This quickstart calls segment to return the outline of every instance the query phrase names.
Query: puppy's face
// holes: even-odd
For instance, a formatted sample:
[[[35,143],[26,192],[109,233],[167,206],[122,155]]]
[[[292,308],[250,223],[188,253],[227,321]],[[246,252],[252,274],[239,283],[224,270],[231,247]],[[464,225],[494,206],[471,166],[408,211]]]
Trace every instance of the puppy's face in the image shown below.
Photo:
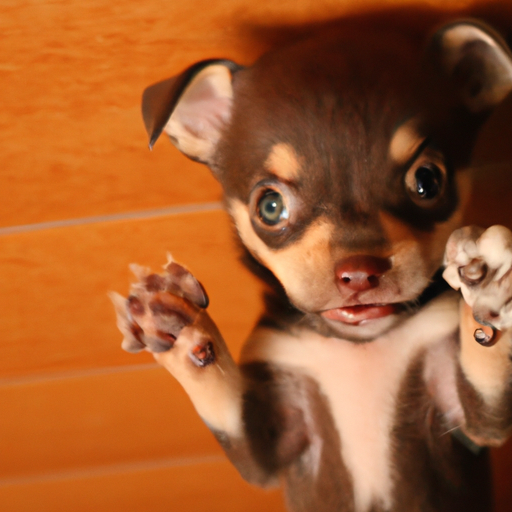
[[[216,164],[217,174],[226,191],[228,208],[243,242],[250,252],[279,279],[292,303],[301,311],[318,314],[338,334],[350,338],[367,339],[390,327],[410,311],[409,305],[420,295],[441,263],[447,237],[460,221],[464,173],[456,173],[455,164],[462,165],[462,155],[446,147],[448,142],[426,108],[435,98],[429,98],[422,67],[413,54],[393,45],[384,48],[354,47],[351,41],[338,41],[336,46],[332,41],[321,50],[303,46],[266,58],[254,68],[240,72],[234,83],[235,96],[241,90],[233,109],[231,123],[218,148]]]
[[[164,128],[185,153],[209,164],[224,188],[228,208],[244,246],[280,281],[295,308],[314,315],[336,335],[356,340],[371,339],[405,318],[442,263],[445,244],[452,231],[460,224],[468,186],[467,166],[472,141],[484,113],[504,96],[503,73],[512,76],[511,67],[496,72],[495,59],[487,66],[498,87],[475,82],[475,74],[457,67],[457,59],[468,61],[467,45],[478,39],[479,50],[489,62],[488,39],[492,36],[470,24],[457,35],[448,27],[439,35],[436,50],[442,57],[423,58],[422,50],[396,36],[383,45],[380,37],[330,33],[265,56],[253,68],[227,70],[225,63],[214,62],[194,76],[197,86],[186,89]],[[490,41],[499,52],[499,62],[509,65],[507,49]],[[203,114],[199,123],[189,111],[202,102]],[[476,67],[482,75],[481,59]],[[456,67],[459,79],[453,79]]]

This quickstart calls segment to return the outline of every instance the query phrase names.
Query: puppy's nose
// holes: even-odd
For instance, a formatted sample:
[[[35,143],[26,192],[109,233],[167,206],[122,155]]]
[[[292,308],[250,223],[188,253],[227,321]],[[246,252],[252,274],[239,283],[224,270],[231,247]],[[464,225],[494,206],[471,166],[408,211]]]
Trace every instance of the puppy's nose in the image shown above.
[[[348,290],[355,292],[362,292],[379,286],[381,276],[392,267],[389,259],[372,256],[362,255],[355,255],[342,260],[336,265],[335,272],[336,282],[338,287],[341,292],[345,292]]]

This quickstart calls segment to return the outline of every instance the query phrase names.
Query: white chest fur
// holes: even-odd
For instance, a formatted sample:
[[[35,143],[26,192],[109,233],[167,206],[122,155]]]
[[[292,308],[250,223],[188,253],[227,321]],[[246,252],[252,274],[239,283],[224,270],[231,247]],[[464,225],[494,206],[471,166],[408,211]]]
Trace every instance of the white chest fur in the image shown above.
[[[328,400],[341,441],[342,458],[352,477],[356,512],[364,512],[374,503],[381,503],[385,508],[390,506],[393,486],[390,464],[390,436],[400,385],[411,362],[420,352],[438,346],[446,341],[458,326],[457,302],[451,295],[437,299],[404,324],[370,343],[360,344],[325,337],[309,332],[303,332],[296,336],[267,330],[258,332],[244,352],[243,360],[261,360],[271,362],[287,368],[295,368],[315,379]]]

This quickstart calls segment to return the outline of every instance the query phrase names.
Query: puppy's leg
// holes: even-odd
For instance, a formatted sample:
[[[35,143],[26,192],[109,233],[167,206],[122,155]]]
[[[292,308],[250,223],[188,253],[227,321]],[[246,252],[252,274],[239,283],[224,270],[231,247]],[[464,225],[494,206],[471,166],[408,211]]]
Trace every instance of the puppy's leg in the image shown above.
[[[460,399],[464,409],[467,435],[479,444],[498,445],[505,440],[512,426],[512,232],[501,226],[493,226],[485,231],[474,227],[467,227],[454,232],[447,244],[445,278],[452,287],[461,290],[464,301],[461,305],[460,338],[460,370],[458,382]]]
[[[166,368],[180,383],[190,396],[196,409],[205,422],[213,429],[220,430],[234,436],[240,435],[241,403],[241,386],[240,373],[216,327],[205,310],[208,300],[203,288],[187,270],[173,262],[168,262],[163,275],[153,274],[147,269],[133,265],[132,269],[139,281],[132,286],[130,295],[127,299],[117,294],[111,294],[116,310],[119,328],[124,335],[122,347],[129,352],[137,352],[143,349],[152,352],[157,362]]]
[[[144,350],[152,352],[157,362],[163,366],[177,379],[188,394],[199,414],[217,438],[230,458],[245,479],[263,485],[271,483],[284,463],[289,463],[305,446],[296,442],[297,450],[286,450],[287,460],[281,461],[279,442],[269,456],[275,463],[272,467],[261,462],[261,458],[254,448],[263,444],[256,437],[265,438],[267,425],[272,429],[272,418],[261,418],[261,429],[244,425],[244,418],[252,414],[248,410],[254,400],[247,401],[246,397],[255,394],[252,390],[259,383],[248,372],[242,373],[232,357],[220,333],[206,311],[208,300],[203,288],[195,278],[181,266],[171,261],[166,265],[164,274],[153,274],[147,269],[133,265],[132,269],[139,281],[132,286],[130,296],[126,299],[118,294],[111,294],[117,314],[118,326],[124,336],[122,347],[129,352]],[[261,416],[275,412],[280,401],[261,407]],[[297,421],[289,422],[291,430],[297,431]]]

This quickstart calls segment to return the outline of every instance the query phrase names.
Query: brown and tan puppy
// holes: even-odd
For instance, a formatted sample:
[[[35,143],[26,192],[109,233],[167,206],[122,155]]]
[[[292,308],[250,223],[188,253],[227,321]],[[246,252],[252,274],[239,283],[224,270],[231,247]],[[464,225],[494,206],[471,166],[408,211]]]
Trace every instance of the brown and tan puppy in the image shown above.
[[[340,512],[489,511],[491,507],[487,452],[480,447],[502,444],[512,427],[511,377],[512,297],[512,233],[503,227],[461,229],[471,178],[470,162],[472,145],[485,118],[512,90],[512,57],[506,44],[489,27],[470,20],[445,25],[421,42],[390,30],[331,29],[264,56],[248,69],[222,59],[199,62],[179,76],[151,86],[144,92],[143,113],[152,146],[163,131],[184,154],[209,166],[224,188],[225,202],[252,267],[275,288],[266,312],[248,341],[239,364],[235,363],[206,309],[208,300],[204,289],[186,269],[170,260],[162,276],[134,266],[138,280],[127,299],[113,295],[126,351],[149,350],[179,381],[244,478],[262,486],[282,480],[290,511]]]

